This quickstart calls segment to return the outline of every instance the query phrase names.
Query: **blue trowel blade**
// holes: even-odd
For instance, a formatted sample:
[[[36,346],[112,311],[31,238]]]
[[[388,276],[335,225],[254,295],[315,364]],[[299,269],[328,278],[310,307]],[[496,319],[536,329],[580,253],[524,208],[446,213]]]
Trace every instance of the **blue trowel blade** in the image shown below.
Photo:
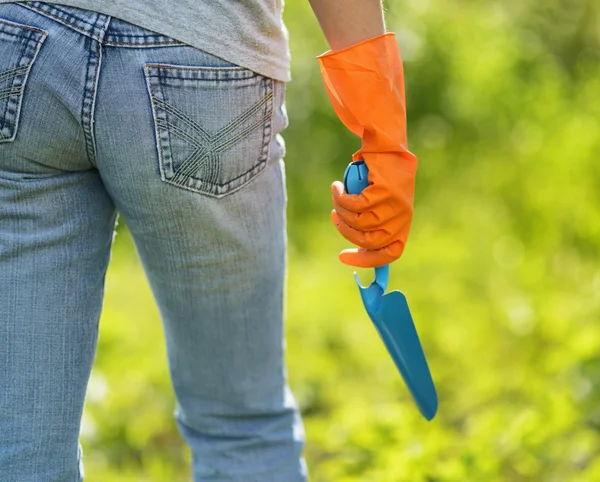
[[[438,409],[438,398],[429,368],[405,297],[400,291],[393,291],[380,297],[383,293],[380,287],[374,282],[368,288],[364,288],[358,283],[363,302],[369,315],[385,344],[393,360],[401,374],[412,396],[424,417],[428,420],[432,420]]]

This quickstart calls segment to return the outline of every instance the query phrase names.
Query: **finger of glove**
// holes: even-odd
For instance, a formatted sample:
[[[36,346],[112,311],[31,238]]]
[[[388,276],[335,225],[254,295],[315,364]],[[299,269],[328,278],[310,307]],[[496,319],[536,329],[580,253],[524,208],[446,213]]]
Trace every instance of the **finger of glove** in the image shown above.
[[[372,204],[371,203],[368,197],[365,196],[366,187],[360,194],[350,194],[345,192],[343,184],[336,180],[331,187],[333,203],[340,205],[352,212],[358,213],[368,211]]]
[[[339,258],[342,263],[356,267],[371,268],[382,266],[393,262],[400,258],[404,249],[404,243],[397,241],[379,250],[353,249],[346,249],[339,253]]]
[[[334,202],[334,207],[340,218],[343,221],[349,226],[355,229],[363,231],[371,231],[381,227],[392,219],[398,215],[391,210],[382,210],[368,211],[360,213],[355,213]]]
[[[333,212],[336,212],[340,220],[350,227],[358,231],[367,232],[378,232],[387,234],[388,244],[395,240],[406,239],[411,222],[412,217],[407,215],[403,216],[385,216],[390,218],[383,222],[376,222],[377,216],[375,213],[365,213],[361,214],[351,213],[340,207]],[[367,217],[367,219],[371,219],[373,222],[362,223],[363,217]],[[386,213],[386,210],[378,210],[381,212]]]
[[[331,212],[331,217],[337,229],[344,238],[356,245],[360,247],[373,250],[381,248],[391,243],[390,235],[386,231],[380,230],[365,232],[354,229],[349,226],[340,219],[335,210]]]

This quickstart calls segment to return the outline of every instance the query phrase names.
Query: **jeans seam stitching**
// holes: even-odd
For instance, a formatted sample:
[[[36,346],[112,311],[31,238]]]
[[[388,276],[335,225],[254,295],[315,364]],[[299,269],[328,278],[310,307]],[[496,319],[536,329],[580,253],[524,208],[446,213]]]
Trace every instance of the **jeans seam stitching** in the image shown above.
[[[84,20],[79,20],[78,18],[67,12],[61,12],[70,17],[92,27],[92,30],[87,30],[84,28],[72,23],[68,20],[55,15],[49,11],[39,7],[35,4],[18,3],[20,5],[34,11],[51,19],[57,22],[67,26],[80,33],[81,34],[88,36],[96,40],[101,40],[100,36],[95,32],[98,27]]]
[[[4,112],[0,115],[11,135],[9,136],[0,133],[0,141],[4,143],[13,141],[16,137],[18,129],[21,111],[26,87],[32,67],[47,36],[46,32],[36,28],[37,35],[31,33],[27,36],[22,38],[25,44],[20,54],[20,63],[26,58],[27,64],[11,69],[0,74],[1,81],[12,81],[13,86],[16,78],[22,78],[21,85],[17,87],[11,86],[8,90],[10,94],[0,100],[6,100]],[[14,119],[10,122],[9,115],[11,105],[14,109]],[[21,28],[32,31],[34,29],[21,26]],[[16,96],[16,101],[11,102],[11,98]]]
[[[75,27],[80,28],[55,14],[50,13],[54,11],[60,13],[77,21],[87,25],[96,29],[96,25],[84,19],[78,17],[72,13],[66,11],[59,8],[55,5],[47,9],[42,6],[38,6],[40,2],[32,2],[26,6],[21,2],[18,4],[38,10],[40,13],[44,13],[53,18],[62,22],[68,23],[71,26]]]
[[[236,129],[241,122],[245,120],[247,112],[252,112],[258,106],[264,105],[266,111],[260,119],[237,135],[227,140],[222,144],[214,146],[214,138],[209,140],[209,146],[201,146],[210,149],[205,155],[205,157],[196,162],[191,163],[192,167],[196,164],[199,168],[208,161],[209,166],[216,164],[214,156],[225,151],[247,136],[251,132],[257,129],[261,124],[265,125],[261,150],[261,154],[257,163],[253,165],[243,173],[223,183],[202,179],[202,181],[212,187],[219,188],[225,188],[241,178],[246,176],[262,164],[266,162],[264,145],[269,123],[269,110],[268,106],[269,102],[273,100],[273,91],[268,89],[267,83],[265,81],[265,89],[266,95],[253,106],[216,133],[216,138],[220,140],[226,134]],[[184,177],[185,171],[189,171],[189,166],[186,167],[190,159],[196,155],[197,151],[189,157],[182,164],[174,173],[174,175],[170,178],[173,183],[188,182],[192,182],[196,179],[192,174]],[[172,129],[176,127],[174,124],[167,122],[167,126],[162,128]],[[184,121],[177,113],[172,112],[173,115]],[[207,178],[214,177],[209,172]],[[192,119],[194,125],[196,124]]]

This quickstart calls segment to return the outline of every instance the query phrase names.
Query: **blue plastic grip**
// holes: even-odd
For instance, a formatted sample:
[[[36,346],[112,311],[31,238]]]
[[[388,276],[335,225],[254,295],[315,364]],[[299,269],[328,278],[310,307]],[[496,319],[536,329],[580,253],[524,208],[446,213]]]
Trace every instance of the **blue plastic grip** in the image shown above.
[[[364,188],[368,187],[369,183],[368,178],[368,169],[366,164],[362,159],[349,164],[344,173],[344,187],[346,192],[350,194],[360,194]],[[389,276],[389,265],[390,264],[375,268],[375,281],[382,289],[382,294],[386,292]],[[358,278],[356,282],[360,284]]]
[[[368,178],[368,168],[363,160],[359,160],[348,165],[344,174],[344,187],[346,192],[350,194],[360,194],[361,191],[369,185]]]

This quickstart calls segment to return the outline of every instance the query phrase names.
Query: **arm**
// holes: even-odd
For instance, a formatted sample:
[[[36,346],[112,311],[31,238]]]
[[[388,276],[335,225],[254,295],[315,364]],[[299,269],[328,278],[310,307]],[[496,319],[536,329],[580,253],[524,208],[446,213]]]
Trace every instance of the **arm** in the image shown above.
[[[394,34],[385,32],[381,0],[309,0],[332,50],[318,56],[323,80],[333,106],[339,118],[349,130],[361,138],[361,149],[353,155],[353,160],[363,160],[368,170],[368,185],[358,194],[345,193],[343,184],[337,181],[332,184],[333,205],[332,220],[341,235],[361,249],[343,250],[339,256],[341,262],[352,266],[369,267],[383,266],[399,258],[403,253],[413,217],[414,190],[417,159],[408,149],[406,130],[406,109],[403,68],[399,50]]]
[[[385,33],[385,27],[381,0],[308,0],[318,20],[332,51],[340,50],[362,41]]]

